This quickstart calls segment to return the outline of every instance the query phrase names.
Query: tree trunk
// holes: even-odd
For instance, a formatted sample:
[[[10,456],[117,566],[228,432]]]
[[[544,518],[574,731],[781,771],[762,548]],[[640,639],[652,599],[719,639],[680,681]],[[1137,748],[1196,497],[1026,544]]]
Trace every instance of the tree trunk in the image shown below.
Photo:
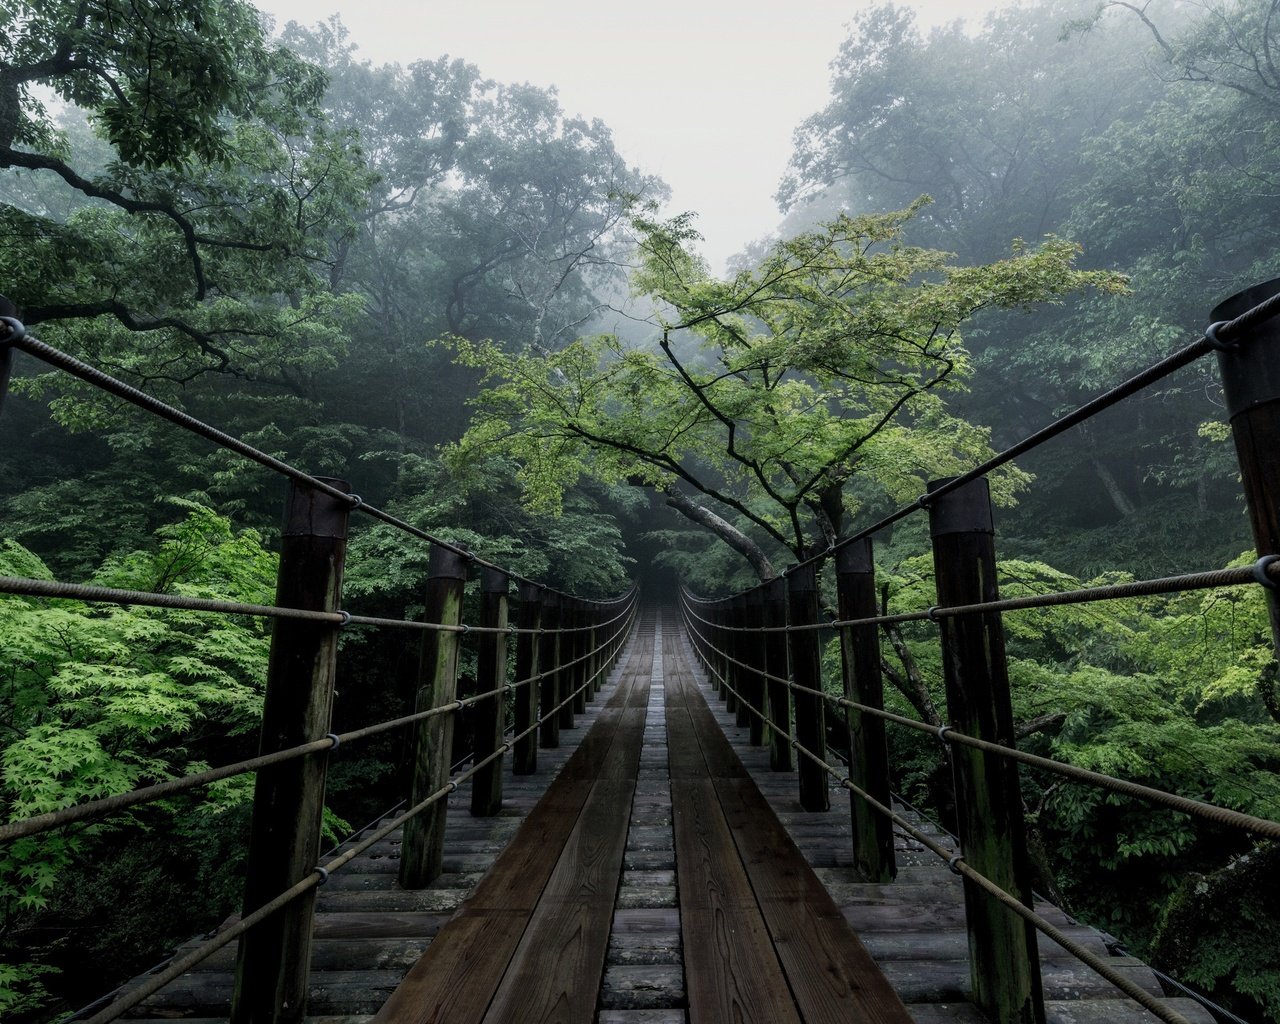
[[[679,490],[672,487],[666,491],[666,504],[675,509],[700,526],[709,530],[748,560],[762,581],[775,578],[778,574],[761,548],[744,533],[710,510],[698,504]]]
[[[1126,518],[1131,517],[1137,511],[1136,506],[1124,492],[1117,479],[1107,466],[1095,457],[1091,457],[1091,462],[1099,479],[1116,509]]]

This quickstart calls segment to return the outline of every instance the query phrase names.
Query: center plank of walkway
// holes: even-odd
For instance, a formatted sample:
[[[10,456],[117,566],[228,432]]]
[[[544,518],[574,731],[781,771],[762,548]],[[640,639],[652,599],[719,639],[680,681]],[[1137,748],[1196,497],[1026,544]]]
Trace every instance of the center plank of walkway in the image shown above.
[[[775,815],[734,752],[696,686],[672,624],[664,652],[673,813],[690,1022],[770,1022],[911,1024],[911,1017]]]
[[[377,1024],[503,1024],[513,1022],[589,1021],[593,1018],[623,854],[645,723],[653,652],[652,619],[641,626],[621,681],[609,704],[474,894],[440,932],[376,1017]]]

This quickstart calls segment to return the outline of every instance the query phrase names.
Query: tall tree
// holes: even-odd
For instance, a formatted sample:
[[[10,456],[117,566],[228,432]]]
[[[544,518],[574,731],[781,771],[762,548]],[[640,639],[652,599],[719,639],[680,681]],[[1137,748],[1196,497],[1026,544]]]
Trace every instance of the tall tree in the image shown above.
[[[476,401],[476,419],[455,453],[460,469],[480,450],[502,449],[517,459],[528,501],[552,509],[580,475],[643,483],[664,492],[669,504],[744,555],[762,578],[773,574],[770,549],[802,558],[836,541],[859,502],[897,500],[923,492],[925,478],[959,471],[988,453],[988,432],[950,415],[942,396],[962,386],[971,373],[960,327],[980,309],[1021,307],[1049,301],[1090,285],[1113,290],[1121,285],[1112,275],[1074,270],[1075,247],[1055,240],[989,265],[966,267],[949,263],[945,254],[906,245],[901,235],[915,208],[895,214],[837,220],[775,247],[757,269],[716,281],[686,246],[694,236],[686,218],[668,222],[640,221],[642,263],[633,283],[658,303],[656,347],[628,349],[611,336],[581,340],[559,353],[508,354],[496,345],[462,345],[461,358],[484,369],[489,385]],[[997,478],[997,490],[1006,497],[1023,478],[1015,471]]]

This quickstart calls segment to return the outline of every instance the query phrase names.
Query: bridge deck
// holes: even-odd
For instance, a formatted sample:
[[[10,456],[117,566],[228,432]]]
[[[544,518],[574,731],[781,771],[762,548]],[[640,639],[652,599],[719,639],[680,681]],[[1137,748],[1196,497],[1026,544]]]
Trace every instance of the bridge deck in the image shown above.
[[[378,1024],[556,1021],[608,1024],[697,1024],[715,1022],[982,1021],[963,1000],[968,971],[959,885],[943,866],[932,867],[899,838],[900,879],[890,887],[859,884],[848,869],[848,812],[802,813],[793,774],[773,773],[705,684],[673,616],[645,616],[607,686],[559,751],[541,751],[538,776],[507,778],[509,800],[497,819],[471,819],[462,808],[451,810],[446,875],[426,891],[405,893],[394,887],[397,845],[390,840],[322,889],[310,1004],[313,1021],[356,1023],[375,1013]],[[1049,949],[1043,955],[1051,1023],[1155,1020]],[[232,953],[223,955],[149,1000],[139,1017],[227,1019]],[[1177,1006],[1195,1022],[1210,1020],[1180,999]]]

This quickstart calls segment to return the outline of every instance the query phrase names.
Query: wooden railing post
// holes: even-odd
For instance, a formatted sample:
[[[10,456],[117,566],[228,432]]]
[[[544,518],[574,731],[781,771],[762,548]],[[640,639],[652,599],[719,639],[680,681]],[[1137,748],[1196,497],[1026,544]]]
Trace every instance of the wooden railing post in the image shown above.
[[[412,890],[425,887],[442,873],[447,801],[442,799],[405,823],[399,875],[401,887]],[[415,724],[409,803],[413,806],[449,783],[455,714],[441,714]],[[459,634],[454,631],[427,631],[423,634],[415,709],[421,712],[456,701]],[[461,624],[463,596],[469,561],[465,555],[438,545],[432,546],[425,600],[424,621],[454,627]]]
[[[1031,907],[1032,897],[1017,762],[968,747],[954,745],[952,752],[961,851],[967,864]],[[1044,1024],[1044,1012],[1035,929],[966,879],[964,884],[974,1002],[995,1020],[1012,1024]],[[950,723],[957,731],[997,744],[1015,746],[1002,619],[997,611],[941,618],[942,654]],[[987,480],[980,479],[931,500],[928,504],[939,607],[998,600],[993,524]],[[930,492],[946,481],[934,481],[929,487]]]
[[[885,806],[890,806],[891,796],[885,722],[880,718],[852,708],[846,710],[850,740],[850,781]],[[871,808],[862,798],[850,793],[854,869],[865,881],[890,881],[897,875],[891,819]],[[840,635],[845,698],[878,709],[884,709],[878,628],[875,624],[842,628]],[[841,620],[868,618],[878,615],[872,545],[870,538],[846,544],[838,549],[837,564],[838,615]]]
[[[1217,353],[1231,427],[1257,553],[1261,556],[1280,554],[1280,319],[1273,317],[1256,325],[1242,337]],[[1232,296],[1213,309],[1213,321],[1231,320],[1280,291],[1280,279],[1274,279]],[[1274,648],[1280,654],[1280,593],[1268,587],[1267,600]]]
[[[542,626],[543,586],[529,581],[522,581],[519,587],[519,606],[517,617],[518,632],[516,646],[516,680],[532,679],[539,670],[540,635],[536,632]],[[519,775],[534,774],[537,770],[537,730],[521,736],[534,725],[537,715],[540,680],[525,683],[516,691],[514,711],[516,739],[513,750],[513,773]]]
[[[564,703],[559,712],[559,726],[561,730],[575,728],[575,712],[576,698],[570,699],[576,685],[575,681],[576,667],[570,664],[574,659],[577,639],[579,634],[575,632],[562,632],[558,646],[557,679],[557,703]],[[570,630],[577,625],[577,603],[575,599],[567,596],[561,596],[560,628],[564,630]]]
[[[325,751],[262,769],[256,777],[243,913],[251,913],[314,872],[318,860],[328,758]],[[338,630],[330,624],[276,618],[272,632],[259,752],[269,753],[319,739],[330,732]],[[314,888],[264,920],[240,939],[231,1017],[235,1024],[272,1024],[301,1021],[305,1015],[315,898]],[[330,612],[339,610],[350,503],[297,482],[290,485],[282,534],[276,601],[278,606]],[[345,481],[325,480],[339,490],[348,491]]]
[[[599,605],[593,605],[588,608],[588,620],[590,628],[585,635],[587,650],[591,653],[586,663],[587,678],[591,680],[590,693],[593,697],[599,692],[602,684],[602,675],[603,659],[602,654],[597,647],[601,634],[600,623],[609,617],[605,613],[605,606]]]
[[[736,710],[736,726],[749,729],[756,718],[751,714],[752,700],[757,678],[754,668],[754,634],[744,631],[752,627],[752,617],[751,592],[735,597],[736,610],[735,625],[739,629],[732,634],[732,649],[735,657],[740,664],[735,665],[735,677],[739,698]]]
[[[723,696],[721,689],[722,681],[718,673],[721,669],[720,660],[714,649],[719,646],[719,607],[718,603],[703,605],[699,614],[707,621],[699,624],[699,629],[704,635],[704,659],[706,663],[713,693]]]
[[[9,325],[0,325],[0,411],[2,411],[7,393],[12,368],[13,346],[7,342],[11,335]],[[0,294],[0,316],[17,318],[17,308],[9,299]]]
[[[744,713],[739,711],[739,701],[738,696],[744,675],[740,666],[736,663],[740,658],[740,651],[738,643],[740,635],[735,629],[741,625],[744,602],[740,595],[736,595],[724,601],[723,622],[720,647],[725,653],[724,673],[729,685],[724,690],[725,710],[739,717]]]
[[[506,687],[509,636],[505,631],[508,624],[508,598],[510,581],[506,572],[485,566],[481,574],[481,602],[480,625],[505,632],[480,634],[477,667],[478,693]],[[475,729],[474,758],[477,764],[493,754],[502,745],[505,729],[506,692],[478,702],[472,710]],[[486,817],[498,814],[503,804],[503,758],[499,757],[477,770],[472,780],[471,812],[473,816]]]
[[[743,635],[743,659],[751,665],[745,693],[748,704],[748,722],[750,743],[754,746],[761,746],[764,742],[764,723],[762,717],[765,713],[764,686],[765,653],[764,636],[760,631],[764,623],[764,608],[765,596],[763,587],[756,587],[747,593],[744,623],[752,631]]]
[[[785,577],[778,577],[765,584],[764,624],[771,630],[765,634],[765,663],[768,674],[774,678],[767,680],[766,693],[767,712],[771,721],[778,723],[777,727],[771,726],[769,734],[770,770],[788,772],[794,770],[793,751],[787,734],[791,726],[792,710],[791,692],[785,682],[777,681],[790,679],[790,669],[787,636],[784,630],[787,623],[787,583]]]
[[[820,607],[815,566],[809,563],[790,570],[787,578],[790,625],[794,631],[788,633],[793,680],[796,685],[820,691],[823,686],[821,671],[821,643],[818,629],[800,627],[815,626],[820,622]],[[796,738],[800,745],[822,760],[826,760],[825,701],[819,696],[798,692],[794,694]],[[804,754],[798,754],[799,798],[803,808],[810,811],[824,811],[830,808],[826,770]]]
[[[577,631],[572,636],[571,658],[578,663],[573,666],[571,674],[571,692],[575,692],[573,703],[574,714],[585,714],[588,697],[586,685],[590,677],[588,659],[590,634],[588,630],[590,611],[584,601],[575,600],[575,610],[573,616],[573,623]]]
[[[539,714],[541,721],[539,732],[539,741],[541,748],[550,749],[559,748],[559,715],[552,710],[560,700],[560,683],[563,673],[557,670],[560,662],[561,636],[557,631],[561,624],[561,595],[554,591],[546,591],[543,600],[543,628],[546,632],[542,635],[539,654],[539,671],[542,675],[539,688],[540,695]]]

